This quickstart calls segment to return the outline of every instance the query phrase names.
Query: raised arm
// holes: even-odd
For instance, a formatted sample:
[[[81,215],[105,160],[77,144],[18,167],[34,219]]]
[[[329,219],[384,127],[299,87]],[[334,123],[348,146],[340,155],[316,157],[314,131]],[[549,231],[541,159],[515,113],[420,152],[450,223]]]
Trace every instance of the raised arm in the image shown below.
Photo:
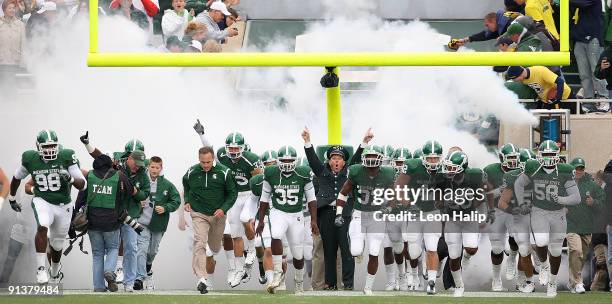
[[[315,175],[318,176],[323,172],[324,168],[323,164],[318,157],[311,142],[310,133],[306,126],[301,135],[304,141],[304,147],[306,156],[310,167]]]

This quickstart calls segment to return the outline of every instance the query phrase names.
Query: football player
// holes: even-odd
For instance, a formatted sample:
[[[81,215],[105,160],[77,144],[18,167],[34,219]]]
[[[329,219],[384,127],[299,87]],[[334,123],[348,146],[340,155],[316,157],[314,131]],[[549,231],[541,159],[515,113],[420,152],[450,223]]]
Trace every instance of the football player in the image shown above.
[[[390,145],[385,145],[381,147],[383,154],[382,165],[387,166],[392,166],[393,155],[395,151],[395,149]]]
[[[514,170],[504,173],[501,187],[502,191],[498,203],[498,208],[511,213],[513,217],[512,235],[517,244],[520,257],[518,266],[518,270],[517,286],[519,291],[526,293],[534,292],[535,286],[532,279],[534,271],[531,259],[531,253],[532,249],[531,242],[531,229],[530,222],[531,202],[532,188],[525,189],[524,196],[524,204],[519,206],[514,196],[514,184],[516,179],[523,171],[524,165],[528,160],[537,158],[530,149],[521,149],[519,156],[519,169]]]
[[[412,158],[412,155],[409,149],[405,148],[399,148],[394,152],[393,157],[392,164],[396,171],[396,175],[398,175],[403,172],[404,166],[404,165],[407,160]]]
[[[524,197],[525,187],[529,185],[533,187],[531,218],[531,226],[536,246],[536,252],[542,264],[540,268],[539,278],[542,285],[547,285],[547,296],[555,297],[557,293],[557,276],[561,260],[562,243],[566,235],[566,228],[567,224],[565,216],[564,206],[580,204],[581,200],[580,194],[574,178],[574,170],[571,165],[559,163],[559,148],[555,142],[550,140],[545,140],[539,146],[536,160],[528,160],[525,164],[524,172],[515,180],[515,194],[519,206],[525,203]]]
[[[15,196],[22,180],[30,175],[34,182],[34,196],[32,203],[38,226],[35,237],[36,263],[37,268],[36,279],[38,284],[59,283],[63,277],[60,261],[64,244],[70,226],[74,204],[71,198],[71,189],[73,185],[79,190],[84,190],[86,186],[86,181],[79,167],[79,162],[73,150],[61,148],[59,144],[56,132],[52,130],[43,130],[38,133],[36,140],[37,150],[29,150],[22,153],[21,164],[15,173],[10,185],[10,193],[8,200],[12,209],[17,212],[21,212],[21,205],[16,201]],[[48,248],[50,253],[50,268],[46,266]]]
[[[479,189],[484,189],[485,175],[481,169],[473,168],[468,168],[468,158],[466,154],[459,150],[455,150],[447,155],[443,161],[439,172],[445,177],[438,185],[446,195],[447,189],[453,190],[453,194],[451,199],[443,199],[443,207],[446,213],[450,215],[450,220],[445,223],[444,233],[444,237],[447,244],[450,262],[450,269],[455,284],[454,297],[462,297],[464,293],[464,285],[462,275],[462,268],[467,267],[471,257],[477,252],[479,239],[479,222],[475,220],[458,219],[454,216],[463,216],[471,213],[478,208],[484,199],[484,195],[480,200],[477,194]],[[471,198],[466,195],[467,189],[472,189],[475,194]]]
[[[283,271],[282,266],[282,258],[283,252],[282,239],[286,235],[293,259],[293,264],[295,268],[295,295],[303,295],[304,263],[304,231],[303,200],[305,196],[312,219],[310,228],[315,235],[319,234],[316,218],[316,198],[310,168],[306,167],[297,167],[297,152],[293,147],[283,146],[278,151],[278,166],[265,167],[259,214],[259,221],[256,231],[260,236],[264,230],[265,214],[269,209],[269,218],[271,225],[271,243],[274,273],[273,279],[266,288],[269,293],[274,293],[281,283]]]
[[[427,192],[435,186],[439,177],[437,173],[442,157],[443,149],[439,142],[431,140],[425,143],[421,149],[415,150],[414,158],[406,160],[403,170],[398,176],[394,187],[401,189],[407,187],[416,191],[420,191],[424,194],[417,198],[410,198],[410,201],[400,200],[399,203],[405,205],[410,205],[410,210],[417,215],[422,212],[424,216],[439,214],[439,211],[436,209],[434,197]],[[437,251],[438,244],[442,231],[442,223],[439,221],[412,221],[407,229],[406,237],[408,244],[408,254],[410,259],[412,278],[411,290],[418,290],[420,279],[418,273],[418,265],[422,250],[423,243],[424,241],[426,252],[427,275],[428,281],[426,289],[428,294],[435,294],[435,282],[439,263]],[[414,201],[417,203],[410,203]]]
[[[519,168],[519,148],[511,143],[507,143],[500,148],[499,155],[500,162],[494,163],[487,166],[482,170],[486,173],[487,181],[486,180],[487,189],[487,199],[490,206],[495,206],[494,213],[495,220],[489,227],[489,237],[491,244],[491,257],[493,273],[492,278],[492,291],[502,291],[501,265],[503,261],[505,244],[507,238],[507,234],[512,234],[512,227],[514,223],[514,218],[511,212],[512,209],[503,209],[499,208],[498,203],[499,198],[503,189],[502,186],[504,174],[508,172]],[[511,251],[507,264],[507,269],[515,269],[517,251]]]
[[[379,147],[366,146],[362,154],[362,164],[356,164],[349,167],[347,180],[339,193],[336,204],[336,214],[335,225],[339,227],[345,223],[341,213],[351,192],[356,199],[352,219],[349,226],[350,249],[353,256],[362,256],[365,244],[367,239],[369,258],[367,269],[367,275],[363,292],[367,295],[371,295],[374,281],[378,266],[378,256],[385,234],[384,223],[377,222],[374,218],[374,212],[382,210],[382,204],[376,201],[374,197],[377,191],[392,188],[395,176],[395,170],[389,166],[382,166],[383,154]]]
[[[256,257],[255,246],[254,242],[255,234],[252,226],[249,221],[252,213],[251,208],[244,208],[246,203],[250,200],[251,192],[249,186],[249,179],[261,172],[261,165],[259,156],[251,152],[245,151],[245,140],[242,134],[237,132],[232,132],[226,138],[224,147],[217,150],[217,160],[230,169],[236,181],[239,193],[235,203],[228,212],[224,237],[224,247],[228,261],[229,268],[228,275],[228,284],[233,288],[250,279],[250,272]],[[193,128],[200,137],[203,146],[212,146],[204,134],[204,128],[198,119]],[[246,236],[247,244],[246,249],[243,241],[243,236]],[[228,239],[227,234],[231,235],[232,242]],[[228,252],[233,248],[233,256]],[[247,257],[244,256],[244,249],[247,251]]]

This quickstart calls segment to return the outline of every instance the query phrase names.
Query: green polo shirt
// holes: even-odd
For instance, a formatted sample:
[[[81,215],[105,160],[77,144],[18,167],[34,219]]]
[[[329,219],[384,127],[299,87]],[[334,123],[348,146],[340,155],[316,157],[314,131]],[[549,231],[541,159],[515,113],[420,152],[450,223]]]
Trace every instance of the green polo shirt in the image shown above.
[[[216,161],[212,168],[206,173],[199,164],[197,164],[189,168],[183,177],[183,183],[185,203],[190,203],[192,210],[207,215],[213,215],[217,209],[222,209],[226,214],[236,201],[237,193],[236,183],[229,168],[217,162]]]

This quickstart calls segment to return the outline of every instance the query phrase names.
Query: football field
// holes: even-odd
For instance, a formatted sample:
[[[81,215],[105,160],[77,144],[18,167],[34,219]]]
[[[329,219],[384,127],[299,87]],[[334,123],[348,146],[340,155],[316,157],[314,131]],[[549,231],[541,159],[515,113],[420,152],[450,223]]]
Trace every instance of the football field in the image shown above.
[[[157,291],[153,293],[146,292],[135,294],[116,293],[96,294],[86,291],[66,290],[62,296],[47,297],[31,296],[0,296],[0,303],[38,303],[71,304],[81,303],[94,304],[100,303],[131,304],[212,303],[216,304],[235,303],[268,303],[272,304],[281,303],[302,303],[306,304],[315,303],[353,304],[360,303],[452,303],[456,304],[467,303],[519,303],[523,304],[540,303],[612,303],[612,293],[606,292],[591,292],[581,295],[560,292],[556,298],[552,299],[546,298],[544,293],[535,293],[527,295],[513,292],[466,292],[464,298],[455,298],[447,291],[439,293],[434,296],[428,296],[423,292],[416,293],[396,292],[374,292],[374,296],[364,296],[361,292],[355,291],[351,292],[339,291],[335,292],[311,291],[306,291],[304,296],[297,297],[290,292],[280,292],[274,295],[267,294],[263,291],[259,292],[249,291],[242,292],[230,291],[215,291],[203,296],[194,291]]]

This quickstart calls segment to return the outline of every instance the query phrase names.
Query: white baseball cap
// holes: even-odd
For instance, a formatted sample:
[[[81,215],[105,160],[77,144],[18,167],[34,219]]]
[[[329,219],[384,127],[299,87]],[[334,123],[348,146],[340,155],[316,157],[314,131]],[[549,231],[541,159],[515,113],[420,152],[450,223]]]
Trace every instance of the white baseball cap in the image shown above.
[[[226,16],[230,16],[231,14],[228,10],[226,5],[221,1],[215,1],[217,2],[213,2],[210,7],[210,10],[215,10],[220,11]]]
[[[56,11],[57,9],[56,3],[54,2],[48,1],[44,1],[42,5],[40,9],[40,10],[37,11],[38,14],[41,14],[47,11]]]
[[[200,41],[196,40],[192,40],[190,44],[190,46],[194,48],[200,50],[198,51],[202,52],[202,45]]]

